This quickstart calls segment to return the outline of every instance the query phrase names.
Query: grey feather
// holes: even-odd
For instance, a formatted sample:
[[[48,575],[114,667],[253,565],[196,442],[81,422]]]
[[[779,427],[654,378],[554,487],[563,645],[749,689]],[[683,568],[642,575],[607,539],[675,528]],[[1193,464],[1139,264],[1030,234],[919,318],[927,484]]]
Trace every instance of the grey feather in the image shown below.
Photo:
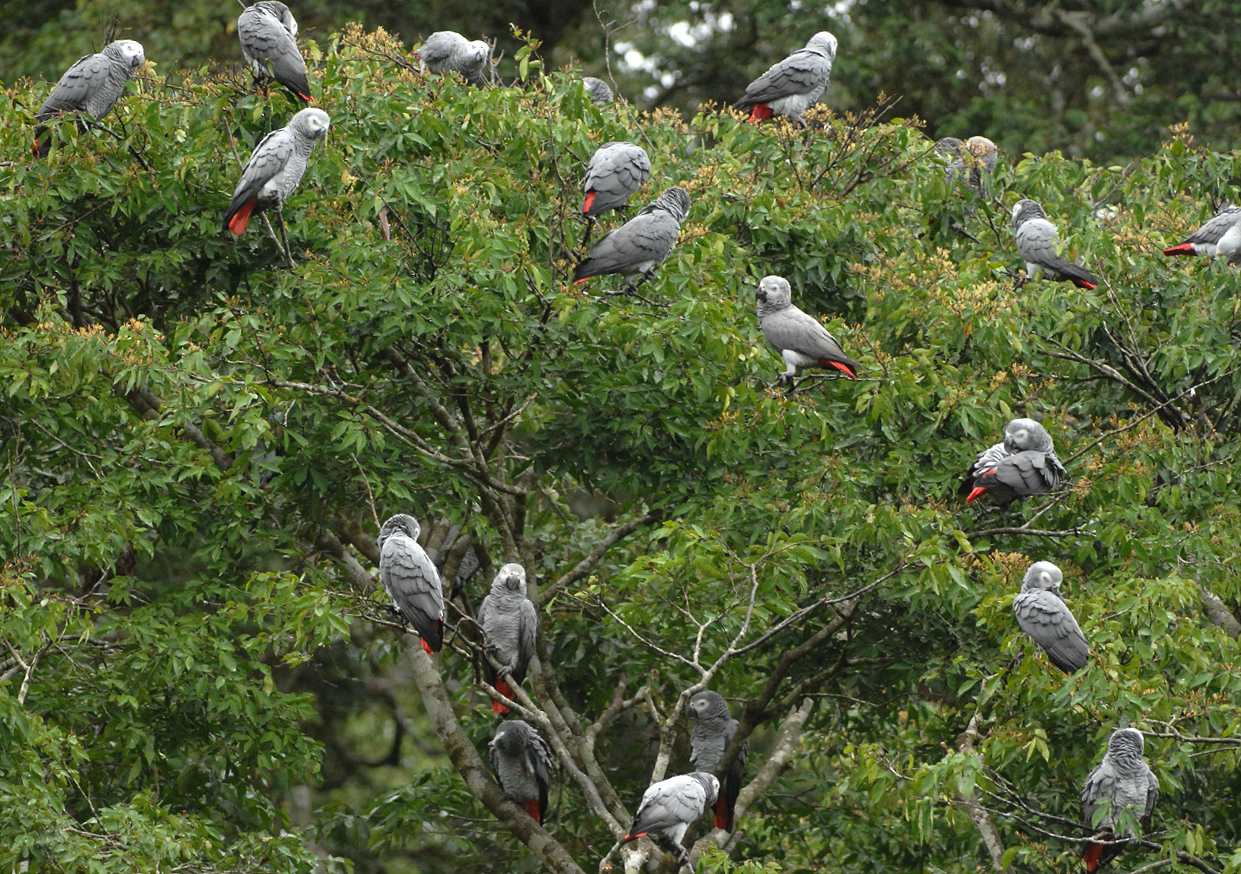
[[[1084,786],[1081,797],[1084,825],[1110,838],[1116,836],[1135,836],[1133,831],[1117,832],[1122,816],[1127,815],[1137,819],[1144,829],[1149,828],[1158,796],[1158,780],[1143,758],[1144,740],[1141,732],[1131,728],[1122,728],[1113,732],[1109,739],[1108,748],[1101,762],[1090,774]],[[1124,844],[1103,845],[1101,864],[1122,853]]]
[[[606,82],[601,79],[594,77],[584,77],[582,81],[589,99],[597,105],[604,105],[613,102],[614,96],[612,89]]]
[[[70,112],[83,113],[97,120],[108,114],[122,94],[134,71],[146,61],[143,47],[134,40],[119,40],[111,43],[101,52],[80,58],[62,75],[36,114],[35,119],[41,123],[61,113]],[[50,140],[41,140],[45,127],[39,124],[35,131],[34,151],[40,157],[45,157],[50,147]]]
[[[254,213],[272,208],[279,209],[297,187],[306,169],[308,158],[316,143],[325,136],[331,123],[327,113],[317,108],[307,108],[294,115],[287,126],[271,132],[259,142],[243,170],[222,223],[226,229],[234,214],[252,199],[256,201]]]
[[[764,337],[781,355],[788,367],[781,379],[790,380],[803,369],[811,367],[830,367],[842,371],[850,378],[854,378],[858,369],[857,362],[845,355],[840,345],[820,322],[791,303],[791,288],[787,280],[778,276],[767,276],[760,281],[756,293],[758,319]]]
[[[460,34],[453,31],[438,31],[428,36],[421,46],[415,53],[425,70],[438,74],[457,72],[472,84],[483,84],[487,81],[490,62],[490,46],[482,40],[470,41]]]
[[[694,695],[689,704],[691,721],[690,742],[691,746],[690,763],[695,770],[714,774],[721,779],[720,799],[724,802],[724,810],[717,809],[717,817],[724,819],[723,828],[732,831],[736,800],[740,791],[748,756],[748,742],[742,745],[725,775],[719,772],[726,751],[740,727],[740,722],[731,718],[727,703],[719,694],[709,690],[704,690]]]
[[[1040,490],[1045,491],[1056,487],[1065,472],[1054,452],[1054,444],[1048,431],[1037,421],[1027,418],[1017,418],[1006,423],[1004,440],[979,453],[963,480],[959,492],[966,495],[979,485],[997,489],[991,493],[1008,503],[1015,495],[1007,495],[1002,491],[1008,480],[1019,480],[1024,490],[1022,473],[1028,467],[1046,472],[1047,477],[1055,477],[1055,483]],[[1023,455],[1022,460],[1015,463],[1011,458],[1018,453],[1031,453],[1035,455]],[[1038,455],[1047,456],[1043,463],[1035,464],[1032,459]]]
[[[536,820],[541,823],[547,812],[553,762],[551,748],[536,729],[521,719],[510,719],[500,723],[489,746],[490,761],[502,790],[508,799],[522,806],[532,803],[538,804]]]
[[[1067,674],[1084,668],[1089,658],[1088,643],[1076,620],[1062,600],[1059,589],[1063,576],[1059,568],[1050,562],[1040,561],[1031,565],[1024,576],[1021,592],[1014,598],[1013,609],[1020,628],[1045,652],[1052,663]]]
[[[245,9],[237,19],[237,31],[243,55],[258,80],[273,78],[283,86],[295,97],[306,102],[310,102],[311,94],[306,65],[296,42],[297,23],[287,5],[277,0],[265,0]]]
[[[628,204],[630,197],[637,192],[650,176],[651,164],[647,153],[639,146],[626,142],[609,142],[595,152],[588,163],[582,189],[588,196],[593,192],[595,196],[589,209],[583,209],[585,215],[594,218],[610,210],[620,208]]]
[[[649,276],[670,254],[679,236],[681,225],[689,211],[689,195],[683,188],[675,187],[667,190],[655,201],[645,207],[632,219],[599,241],[575,270],[574,279],[578,281],[597,275],[613,274]]]
[[[837,47],[837,39],[829,32],[821,32],[814,35],[804,48],[794,52],[781,61],[773,65],[764,73],[748,85],[744,96],[734,104],[736,108],[744,109],[762,105],[768,106],[774,113],[788,117],[794,121],[800,121],[804,112],[818,101],[828,85]]]
[[[394,607],[405,621],[413,625],[430,651],[437,652],[442,647],[444,607],[441,580],[437,569],[418,542],[420,526],[414,517],[404,514],[397,514],[386,520],[380,530],[378,541],[380,552],[380,579]]]
[[[1186,254],[1175,250],[1190,246],[1193,254],[1209,257],[1217,256],[1230,258],[1241,252],[1241,207],[1227,205],[1178,245],[1165,250],[1165,254]]]
[[[1083,267],[1060,256],[1058,232],[1055,225],[1048,220],[1041,206],[1035,201],[1024,199],[1013,206],[1013,229],[1018,250],[1026,265],[1031,280],[1046,272],[1052,280],[1071,281],[1080,287],[1092,287],[1098,285],[1099,279]]]
[[[686,831],[715,802],[719,792],[719,780],[713,775],[702,771],[685,775],[675,776],[653,784],[645,791],[625,841],[635,840],[644,835],[662,838],[679,848]]]
[[[519,684],[524,681],[530,663],[535,653],[538,625],[538,618],[533,604],[527,597],[527,585],[525,571],[520,564],[510,563],[501,567],[492,583],[490,592],[483,601],[478,614],[478,621],[483,630],[484,643],[490,653]]]

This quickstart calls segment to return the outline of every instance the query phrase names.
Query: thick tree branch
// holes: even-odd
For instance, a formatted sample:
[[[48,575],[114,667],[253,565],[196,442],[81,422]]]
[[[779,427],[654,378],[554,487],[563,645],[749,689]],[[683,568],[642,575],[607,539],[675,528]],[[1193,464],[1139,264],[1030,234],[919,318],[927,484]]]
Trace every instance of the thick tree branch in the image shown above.
[[[956,795],[958,803],[968,814],[978,830],[984,846],[991,857],[993,870],[997,872],[1003,872],[1007,870],[1003,862],[1004,849],[999,835],[986,808],[979,803],[972,792],[968,794],[958,791]],[[978,726],[979,712],[975,711],[958,743],[958,750],[964,754],[973,757],[977,756],[975,744],[979,737]]]

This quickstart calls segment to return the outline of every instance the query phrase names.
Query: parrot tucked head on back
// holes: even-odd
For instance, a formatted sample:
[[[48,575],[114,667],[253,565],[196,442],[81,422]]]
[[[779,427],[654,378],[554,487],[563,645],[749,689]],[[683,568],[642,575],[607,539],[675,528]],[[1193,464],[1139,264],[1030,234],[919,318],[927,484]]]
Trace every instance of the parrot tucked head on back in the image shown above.
[[[1046,561],[1039,561],[1032,564],[1027,570],[1024,576],[1022,586],[1022,592],[1041,590],[1049,591],[1058,595],[1063,576],[1061,570],[1053,563]]]
[[[315,108],[308,108],[300,111],[293,116],[289,125],[295,132],[311,140],[317,140],[326,135],[330,125],[330,117],[325,111]]]
[[[1034,219],[1046,219],[1046,214],[1038,202],[1028,199],[1022,199],[1015,204],[1012,210],[1012,226],[1015,231],[1027,221]]]
[[[298,32],[298,25],[291,11],[286,4],[277,0],[265,0],[255,4],[255,8],[264,11],[278,19],[292,37],[296,37]]]
[[[725,721],[730,718],[729,709],[727,703],[723,697],[717,693],[709,690],[703,690],[693,696],[688,705],[690,717],[697,720],[706,721],[721,720]]]
[[[759,282],[756,293],[757,308],[760,317],[786,308],[791,305],[791,287],[787,280],[782,277],[774,275],[768,275]]]
[[[525,597],[527,590],[526,572],[520,563],[507,563],[500,568],[492,583],[491,590],[498,594],[515,593]]]
[[[386,540],[394,534],[401,533],[417,541],[420,534],[420,525],[415,518],[407,514],[396,514],[385,521],[381,527],[377,542],[381,550]]]
[[[833,60],[836,56],[838,43],[836,38],[831,32],[823,31],[815,34],[807,43],[806,49],[826,56],[829,60]]]
[[[701,784],[706,792],[706,808],[712,807],[718,798],[720,786],[718,778],[712,774],[705,772],[698,771],[688,775]]]
[[[1049,433],[1039,422],[1028,418],[1018,418],[1010,421],[1005,427],[1004,446],[1012,453],[1029,450],[1044,452],[1053,452],[1053,443]]]
[[[965,141],[964,149],[981,164],[989,169],[994,167],[998,150],[996,144],[988,138],[975,135]]]
[[[1144,737],[1141,731],[1131,728],[1122,728],[1113,732],[1109,739],[1108,748],[1108,757],[1125,761],[1134,761],[1142,757],[1144,749]]]
[[[102,50],[104,54],[132,70],[136,69],[145,63],[145,56],[143,47],[138,41],[125,39],[112,42]]]

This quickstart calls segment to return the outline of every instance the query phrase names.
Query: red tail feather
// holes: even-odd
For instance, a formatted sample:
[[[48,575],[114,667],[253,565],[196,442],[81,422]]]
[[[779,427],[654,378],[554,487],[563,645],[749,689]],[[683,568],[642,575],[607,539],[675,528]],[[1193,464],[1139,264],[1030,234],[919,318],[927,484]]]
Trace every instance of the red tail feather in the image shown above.
[[[37,138],[33,141],[32,152],[35,157],[40,157],[41,145]]]
[[[583,278],[576,280],[574,284],[576,285],[580,285],[584,284],[589,281],[590,277],[583,277]]]
[[[1074,280],[1074,284],[1080,288],[1089,289],[1094,289],[1097,287],[1095,283],[1082,279],[1078,280]]]
[[[429,655],[433,655],[434,651],[431,646],[425,638],[420,638],[421,645],[425,652]]]
[[[236,237],[240,237],[246,230],[252,213],[257,203],[256,199],[251,199],[242,205],[233,216],[229,219],[228,226],[229,231]],[[432,651],[428,648],[428,652]]]
[[[727,830],[729,827],[728,821],[727,800],[722,797],[717,799],[714,808],[714,828],[721,829]]]
[[[646,836],[647,832],[640,832],[628,834],[622,839],[622,844],[640,839]]]
[[[773,117],[774,113],[772,109],[766,104],[758,104],[752,107],[748,121],[751,123],[757,123]]]
[[[313,97],[307,94],[302,93],[298,92],[298,97],[306,103],[310,105],[314,105],[314,101]]]
[[[592,190],[587,193],[583,205],[582,210],[583,214],[589,214],[590,209],[591,209],[596,198],[596,192]]]
[[[1183,243],[1162,250],[1165,256],[1192,256],[1196,254],[1193,243]]]
[[[1087,846],[1082,855],[1087,871],[1092,874],[1098,870],[1101,865],[1103,851],[1105,845],[1099,843],[1091,842]]]
[[[495,684],[495,688],[497,692],[511,699],[513,698],[513,691],[509,684],[503,679],[498,679]],[[492,698],[491,706],[494,713],[498,715],[502,715],[510,712],[510,708],[501,702]]]
[[[820,366],[828,366],[836,369],[844,374],[848,379],[855,380],[857,375],[851,368],[839,361],[825,359],[819,362]]]
[[[986,488],[981,486],[975,486],[971,491],[967,497],[967,504],[972,502],[986,492]]]
[[[532,801],[525,801],[523,805],[530,817],[540,824],[542,824],[542,812],[538,801]]]

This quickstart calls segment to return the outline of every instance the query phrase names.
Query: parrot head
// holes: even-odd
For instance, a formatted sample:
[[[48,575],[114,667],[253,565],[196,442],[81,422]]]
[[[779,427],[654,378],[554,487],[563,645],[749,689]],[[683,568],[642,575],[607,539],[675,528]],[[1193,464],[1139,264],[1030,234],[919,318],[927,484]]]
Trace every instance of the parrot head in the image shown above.
[[[138,41],[125,39],[112,42],[103,50],[105,54],[127,66],[131,70],[136,69],[145,63],[145,56],[143,47]]]
[[[465,47],[465,55],[473,65],[481,65],[490,59],[491,47],[485,40],[474,40],[467,43]]]
[[[698,771],[688,775],[700,783],[706,792],[707,797],[705,806],[708,808],[712,806],[718,798],[720,785],[717,777],[710,773]]]
[[[1012,210],[1012,226],[1015,231],[1028,220],[1039,218],[1047,218],[1044,210],[1038,202],[1028,199],[1022,199],[1015,204]]]
[[[527,738],[532,729],[524,720],[516,719],[502,721],[489,744],[489,748],[496,749],[505,754],[512,756],[521,755],[527,745]]]
[[[420,534],[420,526],[418,522],[413,516],[406,514],[396,514],[387,519],[380,528],[377,544],[382,549],[384,543],[392,534],[400,533],[416,541]]]
[[[1050,435],[1040,423],[1032,419],[1026,418],[1018,418],[1010,421],[1005,427],[1004,446],[1011,452],[1031,450],[1045,452],[1053,451],[1054,447]]]
[[[520,563],[507,563],[501,567],[494,580],[492,586],[492,590],[513,592],[525,596],[527,588],[526,572]]]
[[[1108,749],[1109,755],[1125,758],[1140,758],[1144,750],[1144,737],[1141,731],[1126,727],[1114,731],[1109,738]]]
[[[1032,564],[1027,570],[1023,578],[1022,591],[1044,590],[1059,594],[1059,588],[1063,578],[1061,570],[1053,563],[1046,561],[1039,561]]]
[[[317,108],[307,108],[296,113],[290,121],[289,125],[294,131],[311,140],[318,140],[325,136],[330,126],[330,116],[324,111]]]
[[[834,59],[837,51],[838,40],[831,32],[823,31],[815,34],[807,43],[806,48],[810,50],[826,56],[830,60]]]
[[[768,275],[760,280],[756,293],[756,299],[760,315],[781,310],[791,305],[791,287],[787,280],[780,276]]]
[[[675,217],[679,223],[683,222],[688,214],[691,202],[688,192],[680,186],[667,189],[652,203],[641,212],[647,212],[655,209],[666,211]]]
[[[729,711],[727,703],[723,697],[717,693],[709,690],[704,690],[695,694],[688,704],[690,717],[697,720],[724,719],[729,719]]]

